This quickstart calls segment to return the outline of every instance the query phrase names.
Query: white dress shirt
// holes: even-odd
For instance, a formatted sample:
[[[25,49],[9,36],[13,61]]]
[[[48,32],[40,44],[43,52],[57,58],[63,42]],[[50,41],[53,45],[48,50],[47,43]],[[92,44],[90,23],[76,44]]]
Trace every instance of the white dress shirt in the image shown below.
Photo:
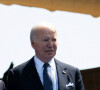
[[[52,80],[53,86],[53,90],[58,90],[58,78],[57,74],[56,65],[54,59],[53,57],[49,63],[50,67],[47,68],[49,74]],[[44,66],[43,68],[44,63],[45,62],[43,62],[35,56],[34,59],[36,68],[39,75],[40,79],[43,85],[43,72]]]

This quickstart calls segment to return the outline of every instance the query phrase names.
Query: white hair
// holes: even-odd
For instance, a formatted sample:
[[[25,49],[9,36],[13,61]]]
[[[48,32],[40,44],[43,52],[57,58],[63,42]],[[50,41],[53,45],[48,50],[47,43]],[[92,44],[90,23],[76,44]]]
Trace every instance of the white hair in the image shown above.
[[[30,39],[32,42],[32,39],[35,43],[36,39],[36,35],[37,31],[38,30],[42,27],[46,27],[50,29],[51,30],[55,30],[56,31],[55,25],[51,23],[46,22],[42,22],[37,24],[33,27],[32,27],[30,35]]]

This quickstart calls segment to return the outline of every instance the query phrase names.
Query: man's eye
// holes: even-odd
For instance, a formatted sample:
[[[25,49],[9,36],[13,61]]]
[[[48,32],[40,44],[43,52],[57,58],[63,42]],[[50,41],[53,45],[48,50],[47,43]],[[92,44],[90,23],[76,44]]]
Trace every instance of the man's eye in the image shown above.
[[[44,39],[43,41],[48,41],[48,39]]]
[[[56,39],[53,39],[53,41],[56,41]]]

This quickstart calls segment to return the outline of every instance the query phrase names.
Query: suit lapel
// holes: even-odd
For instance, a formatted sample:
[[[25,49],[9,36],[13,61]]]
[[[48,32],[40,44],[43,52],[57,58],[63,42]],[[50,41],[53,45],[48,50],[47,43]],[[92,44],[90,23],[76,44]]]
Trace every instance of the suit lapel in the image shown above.
[[[69,76],[69,72],[66,68],[66,66],[65,68],[63,64],[60,63],[62,62],[60,62],[56,60],[55,59],[57,69],[58,77],[58,90],[66,90],[66,83],[67,85],[70,81]]]
[[[34,58],[32,58],[29,62],[26,68],[24,70],[24,74],[26,75],[24,75],[28,85],[29,85],[29,83],[31,88],[29,89],[25,89],[28,90],[43,90],[43,86],[40,79],[37,71],[34,63]]]

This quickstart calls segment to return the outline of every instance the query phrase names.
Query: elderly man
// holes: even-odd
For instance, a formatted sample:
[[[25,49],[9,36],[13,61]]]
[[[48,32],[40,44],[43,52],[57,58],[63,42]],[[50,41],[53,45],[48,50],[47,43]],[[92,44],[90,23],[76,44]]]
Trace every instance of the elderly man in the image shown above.
[[[6,90],[6,88],[4,83],[1,79],[0,81],[0,90]]]
[[[55,54],[56,56],[57,44],[57,34],[55,26],[49,23],[42,23],[37,25],[32,28],[30,36],[31,44],[33,48],[35,51],[35,57],[34,55],[31,59],[24,63],[10,70],[8,77],[8,90],[84,90],[84,86],[83,84],[82,77],[79,70],[76,68],[67,64],[65,64],[61,62],[54,58]]]

